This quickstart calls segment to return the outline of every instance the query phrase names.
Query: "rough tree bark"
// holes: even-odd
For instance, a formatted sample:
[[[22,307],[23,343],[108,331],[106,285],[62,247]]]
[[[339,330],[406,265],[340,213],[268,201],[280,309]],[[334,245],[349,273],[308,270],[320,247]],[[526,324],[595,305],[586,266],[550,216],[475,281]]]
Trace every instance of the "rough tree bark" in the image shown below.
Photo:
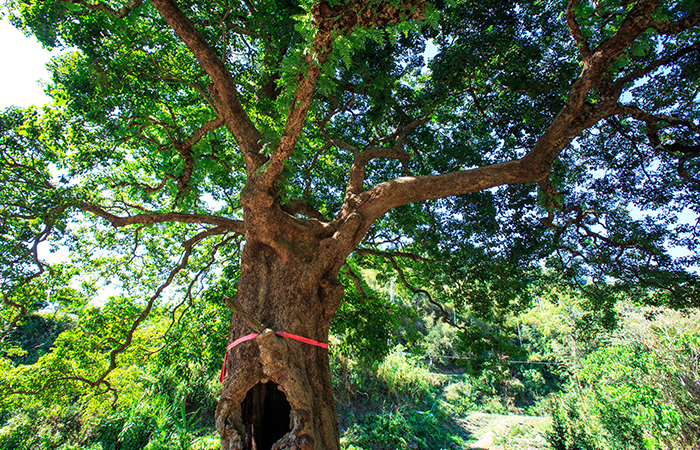
[[[287,332],[322,342],[327,342],[331,320],[343,296],[343,288],[337,282],[337,276],[347,256],[355,247],[366,230],[357,213],[331,223],[316,219],[301,220],[282,208],[271,193],[258,185],[246,191],[242,198],[245,209],[246,245],[242,254],[236,301],[237,305],[268,329],[254,340],[242,343],[230,351],[221,399],[216,412],[216,426],[221,435],[223,450],[277,449],[339,449],[339,438],[327,349],[278,336],[274,332]],[[233,314],[228,342],[256,331],[239,315]]]
[[[343,288],[337,284],[337,275],[346,258],[370,226],[384,211],[364,220],[351,208],[346,208],[330,223],[312,217],[304,221],[283,210],[275,194],[285,161],[291,156],[304,125],[322,65],[331,52],[333,39],[358,27],[377,27],[404,20],[421,19],[425,5],[424,0],[407,0],[395,6],[389,2],[375,4],[359,0],[331,8],[325,1],[317,3],[312,12],[317,30],[310,49],[304,57],[304,73],[299,76],[292,105],[288,111],[283,133],[269,157],[262,154],[260,134],[241,107],[234,81],[223,63],[193,25],[172,0],[153,0],[154,5],[166,21],[190,49],[212,80],[210,91],[225,125],[236,139],[246,162],[247,184],[241,195],[244,217],[246,245],[243,253],[236,301],[238,305],[269,329],[251,342],[246,342],[230,351],[221,400],[217,408],[216,423],[225,450],[280,449],[338,449],[339,439],[327,350],[277,336],[274,332],[283,331],[327,343],[330,323],[343,295]],[[246,322],[233,315],[228,342],[253,332]]]
[[[244,251],[237,296],[237,304],[268,328],[253,341],[243,343],[231,350],[221,400],[217,408],[216,425],[222,439],[222,449],[338,449],[338,434],[327,350],[322,348],[275,335],[275,331],[284,331],[327,343],[330,322],[343,294],[343,288],[334,282],[337,271],[337,258],[329,258],[329,252],[320,252],[319,241],[305,248],[295,247],[291,253],[281,254],[274,248],[263,243],[249,242]],[[254,331],[244,320],[234,314],[231,326],[229,342]]]

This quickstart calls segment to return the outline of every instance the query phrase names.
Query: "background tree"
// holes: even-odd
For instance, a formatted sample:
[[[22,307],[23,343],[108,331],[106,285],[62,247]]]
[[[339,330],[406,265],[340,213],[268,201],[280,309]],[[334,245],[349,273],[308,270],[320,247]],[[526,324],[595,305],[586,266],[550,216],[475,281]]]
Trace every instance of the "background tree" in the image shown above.
[[[230,351],[216,421],[224,448],[339,448],[326,349],[274,334],[283,331],[324,343],[344,291],[342,279],[363,298],[360,267],[387,266],[409,290],[440,306],[448,299],[458,307],[489,319],[527,302],[526,287],[545,263],[574,283],[588,278],[592,309],[608,310],[615,290],[644,285],[652,289],[651,301],[679,306],[697,305],[698,278],[686,269],[697,264],[698,223],[678,223],[678,213],[698,214],[698,66],[699,5],[693,1],[516,2],[506,11],[500,2],[354,1],[257,1],[200,3],[168,0],[105,2],[53,0],[9,3],[13,21],[48,46],[71,49],[51,63],[54,105],[41,111],[8,109],[0,121],[3,338],[31,308],[39,294],[49,302],[88,310],[102,282],[120,287],[106,309],[75,330],[86,338],[80,351],[52,351],[55,363],[48,373],[22,371],[1,384],[5,395],[42,392],[61,382],[110,392],[121,359],[141,357],[152,342],[170,336],[140,334],[141,325],[159,301],[175,310],[214,285],[268,330]],[[42,243],[70,248],[70,261],[51,265],[41,256]],[[232,316],[228,342],[255,331],[239,313]],[[478,350],[489,340],[468,323],[457,324]],[[426,68],[424,51],[430,41],[438,52]],[[671,258],[668,246],[687,248],[686,257]],[[613,286],[594,283],[614,279]]]

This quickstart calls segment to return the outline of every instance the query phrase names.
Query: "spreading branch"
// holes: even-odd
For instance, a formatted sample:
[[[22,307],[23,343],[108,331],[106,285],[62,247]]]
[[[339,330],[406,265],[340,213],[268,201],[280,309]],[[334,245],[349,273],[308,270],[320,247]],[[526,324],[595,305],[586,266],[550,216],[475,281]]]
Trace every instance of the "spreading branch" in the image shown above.
[[[123,19],[132,11],[139,7],[143,2],[143,0],[129,0],[124,6],[117,10],[103,3],[89,3],[84,0],[58,0],[58,1],[82,6],[93,11],[98,11],[112,15],[118,19]]]
[[[123,227],[136,224],[150,224],[171,222],[184,223],[194,223],[214,225],[225,230],[242,234],[244,233],[244,225],[243,221],[230,219],[224,217],[201,214],[175,213],[177,212],[163,213],[141,214],[123,217],[112,214],[101,207],[90,203],[82,203],[77,206],[84,211],[90,212],[110,222],[113,227]]]
[[[107,339],[116,345],[109,353],[109,365],[97,378],[93,380],[75,375],[56,377],[45,380],[40,388],[33,390],[19,390],[9,389],[9,395],[34,395],[50,388],[55,383],[72,380],[82,382],[93,388],[99,388],[105,386],[105,392],[112,392],[115,397],[113,404],[115,406],[118,396],[117,392],[107,378],[118,366],[117,357],[128,349],[132,342],[136,331],[149,315],[157,299],[162,293],[174,280],[175,276],[186,267],[195,244],[211,236],[223,234],[227,232],[225,228],[217,227],[202,231],[182,244],[184,251],[178,265],[171,270],[168,277],[155,291],[149,299],[144,309],[138,314],[131,318],[132,323],[126,332],[123,341],[119,341],[111,337]]]
[[[579,133],[604,118],[619,112],[614,99],[607,99],[594,107],[587,102],[589,92],[604,80],[609,66],[622,55],[633,41],[651,25],[651,14],[660,0],[640,0],[627,15],[615,35],[599,44],[584,63],[584,68],[572,86],[564,106],[534,146],[523,158],[468,170],[438,175],[399,178],[382,183],[358,195],[348,195],[338,215],[338,220],[344,220],[354,211],[358,211],[366,218],[365,225],[368,229],[372,222],[391,209],[404,204],[475,192],[501,185],[539,182],[548,176],[555,161]],[[352,187],[356,192],[360,169],[359,163]],[[576,0],[569,5],[572,12]]]
[[[663,58],[660,58],[652,62],[645,67],[635,70],[615,81],[614,85],[611,88],[611,94],[615,96],[615,98],[619,98],[625,85],[632,82],[640,79],[658,69],[677,61],[683,57],[693,52],[700,50],[700,43],[696,43],[682,48]]]
[[[592,54],[589,45],[582,32],[576,20],[575,13],[575,7],[579,4],[579,0],[570,0],[566,9],[566,19],[567,25],[572,36],[577,45],[580,54],[583,60],[586,61],[590,60]]]
[[[332,8],[324,0],[313,7],[312,14],[316,27],[316,33],[312,41],[310,50],[303,56],[304,72],[298,76],[292,105],[288,113],[283,131],[276,145],[260,183],[267,188],[271,187],[281,174],[286,160],[290,157],[295,147],[305,122],[308,110],[311,104],[316,85],[321,73],[321,68],[332,51],[333,42],[338,35],[350,33],[355,27],[364,28],[375,28],[402,21],[422,19],[425,6],[424,0],[412,0],[400,2],[397,7],[389,2],[372,3],[366,0],[338,5]]]
[[[423,118],[417,119],[406,125],[398,127],[389,135],[376,139],[377,142],[384,142],[394,140],[395,142],[393,148],[377,147],[372,147],[356,153],[350,173],[347,189],[348,195],[359,194],[362,190],[363,185],[365,178],[365,170],[367,163],[376,158],[382,158],[395,159],[400,161],[404,164],[410,159],[410,155],[403,150],[403,146],[407,139],[407,134],[412,130],[427,123],[430,119],[430,114],[426,114]]]
[[[240,103],[236,85],[230,72],[225,65],[189,19],[182,13],[173,0],[153,0],[154,5],[164,19],[192,52],[203,68],[210,77],[213,83],[210,90],[211,95],[227,128],[233,135],[241,149],[247,164],[252,170],[256,170],[264,163],[263,158],[259,153],[261,146],[261,135]]]
[[[694,177],[687,172],[686,167],[687,163],[696,158],[700,158],[700,145],[685,145],[677,142],[667,143],[663,143],[658,134],[658,123],[663,122],[673,126],[685,128],[690,131],[700,135],[700,127],[693,120],[678,118],[666,115],[658,114],[652,114],[644,111],[637,106],[621,106],[622,111],[627,115],[637,120],[644,122],[646,126],[646,132],[650,145],[657,150],[664,151],[678,160],[677,172],[682,179],[694,185],[700,185],[700,179]]]
[[[686,17],[673,22],[663,21],[656,21],[652,22],[650,27],[654,29],[657,33],[665,35],[672,35],[680,33],[689,29],[700,25],[700,11],[698,11]]]
[[[600,248],[604,246],[608,248],[617,249],[617,255],[614,262],[619,263],[626,250],[636,250],[645,254],[653,255],[659,253],[654,249],[646,248],[634,239],[630,240],[616,240],[604,235],[600,232],[594,231],[592,227],[586,224],[586,219],[592,216],[597,219],[598,213],[594,210],[584,208],[578,205],[566,205],[561,202],[561,197],[552,184],[550,180],[546,179],[540,182],[540,187],[545,195],[545,207],[549,208],[548,217],[539,219],[543,225],[555,231],[555,241],[559,241],[562,235],[573,226],[574,230],[581,238],[588,239],[593,247]],[[555,210],[559,211],[566,219],[563,223],[555,224]],[[561,246],[577,256],[583,257],[582,253],[567,246]],[[595,225],[602,226],[600,221],[596,220]]]
[[[436,301],[428,290],[413,286],[408,280],[404,271],[397,262],[396,255],[391,253],[376,251],[369,249],[362,249],[366,253],[371,253],[382,257],[388,259],[398,276],[401,283],[415,295],[424,295],[433,306],[440,310],[443,321],[456,328],[466,331],[466,327],[455,322],[450,316],[449,312],[445,309],[443,305]]]

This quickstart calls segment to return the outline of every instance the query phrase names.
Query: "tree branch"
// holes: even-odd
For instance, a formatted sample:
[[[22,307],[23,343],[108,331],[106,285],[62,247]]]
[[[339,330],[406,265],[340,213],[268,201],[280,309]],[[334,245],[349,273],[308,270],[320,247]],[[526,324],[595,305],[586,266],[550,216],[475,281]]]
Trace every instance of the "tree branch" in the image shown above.
[[[377,158],[383,158],[396,159],[400,161],[405,161],[409,159],[410,155],[400,150],[390,148],[372,147],[356,154],[351,168],[346,193],[346,195],[354,194],[358,194],[362,192],[363,185],[365,178],[365,172],[366,164],[370,161]]]
[[[681,32],[700,25],[700,10],[687,17],[674,22],[664,22],[656,21],[651,24],[651,27],[660,34],[668,35],[677,34]]]
[[[390,209],[410,203],[475,192],[504,184],[536,182],[548,175],[547,171],[525,164],[521,161],[515,160],[469,170],[455,172],[439,175],[403,177],[384,182],[358,195],[352,196],[346,196],[346,200],[338,214],[337,219],[343,221],[354,209],[362,215],[367,227]]]
[[[69,3],[79,5],[91,10],[104,12],[112,15],[118,19],[123,19],[132,11],[137,8],[142,4],[143,0],[129,0],[123,7],[118,10],[116,10],[109,6],[103,3],[90,4],[83,0],[57,0],[64,3]]]
[[[338,5],[333,8],[324,0],[313,7],[312,14],[317,30],[312,42],[311,50],[303,57],[305,70],[297,79],[297,85],[290,110],[287,115],[284,130],[272,153],[270,160],[260,181],[264,187],[271,188],[282,172],[286,160],[291,156],[304,124],[317,82],[320,77],[321,68],[331,52],[334,39],[340,34],[349,34],[354,27],[371,28],[384,26],[401,21],[421,19],[426,5],[425,0],[404,0],[396,6],[387,1],[374,4],[367,0]]]
[[[226,233],[228,230],[222,227],[216,227],[216,228],[205,230],[199,233],[182,244],[185,250],[179,264],[172,269],[166,281],[161,284],[150,298],[144,309],[137,317],[126,334],[126,338],[123,343],[116,348],[112,349],[109,354],[110,364],[107,370],[95,381],[95,386],[107,381],[106,378],[117,366],[117,356],[125,351],[130,345],[133,339],[133,335],[140,325],[147,317],[150,313],[155,301],[161,294],[172,282],[177,274],[185,268],[189,260],[194,245],[207,237]]]
[[[564,106],[534,146],[523,158],[469,170],[429,176],[400,178],[382,183],[358,195],[348,195],[337,217],[341,221],[350,216],[353,211],[361,212],[366,228],[383,214],[393,208],[408,203],[470,193],[506,184],[538,182],[548,176],[553,163],[559,155],[583,129],[591,126],[601,119],[622,112],[612,98],[593,106],[587,102],[588,92],[602,80],[610,63],[618,58],[626,49],[648,26],[651,14],[659,0],[640,0],[626,17],[617,33],[611,38],[600,44],[584,67],[582,73],[574,83]],[[357,190],[357,176],[353,181],[353,188]]]
[[[352,269],[346,261],[346,264],[344,265],[346,273],[353,281],[356,290],[361,297],[366,297],[367,295],[362,286],[362,282],[360,278]]]
[[[194,285],[201,275],[206,272],[209,271],[216,261],[216,255],[219,249],[223,246],[230,244],[234,238],[238,238],[238,257],[240,257],[240,247],[243,236],[234,234],[223,239],[219,242],[213,245],[209,259],[205,267],[200,269],[190,283],[184,296],[182,301],[171,310],[170,315],[170,324],[160,337],[159,339],[165,340],[165,338],[170,332],[175,324],[181,321],[187,309],[184,310],[178,319],[176,318],[176,314],[179,308],[189,300],[192,298],[192,290]],[[147,353],[148,356],[159,352],[164,349],[167,343],[165,341],[160,347]]]
[[[93,381],[83,377],[77,376],[62,376],[60,377],[56,377],[46,380],[40,388],[33,390],[15,390],[10,388],[9,391],[4,393],[5,396],[14,395],[35,395],[48,389],[55,383],[66,381],[77,381],[86,384],[92,388],[98,388],[103,383],[106,387],[105,391],[99,394],[102,394],[110,391],[114,397],[112,404],[113,409],[114,408],[118,399],[118,394],[116,389],[106,380]]]
[[[634,105],[619,105],[622,114],[628,115],[638,120],[645,122],[649,127],[655,131],[658,122],[665,122],[671,125],[687,127],[687,129],[696,133],[700,133],[700,126],[696,125],[692,119],[683,119],[661,114],[651,114]],[[651,142],[654,146],[662,144],[659,142]]]
[[[657,69],[675,61],[692,52],[700,50],[700,43],[695,43],[695,44],[682,48],[670,55],[652,62],[646,67],[633,71],[617,80],[615,82],[612,88],[613,95],[617,98],[620,96],[625,84],[635,81],[647,75]]]
[[[396,159],[405,164],[411,156],[403,150],[403,145],[406,140],[407,133],[413,129],[428,122],[431,117],[427,113],[423,118],[415,120],[405,126],[400,126],[389,135],[376,140],[380,142],[396,139],[393,148],[372,147],[360,152],[354,152],[355,156],[350,172],[348,183],[346,190],[346,197],[358,194],[362,191],[363,185],[365,178],[365,168],[367,163],[373,159],[380,158],[385,158]]]
[[[305,217],[318,220],[322,222],[331,222],[323,216],[320,211],[319,211],[304,201],[300,199],[296,199],[291,199],[282,205],[282,210],[286,212],[291,215],[299,214]]]
[[[173,204],[175,208],[189,191],[188,184],[194,170],[194,157],[192,153],[192,147],[204,137],[209,132],[222,126],[224,122],[221,116],[207,122],[190,135],[184,142],[174,142],[174,146],[179,152],[184,161],[184,165],[182,175],[177,178],[178,188],[178,192]]]
[[[123,227],[136,224],[149,224],[170,222],[187,223],[197,223],[214,225],[226,230],[242,234],[244,233],[244,222],[239,220],[235,220],[222,217],[202,214],[174,213],[176,212],[164,213],[140,214],[123,217],[117,216],[96,205],[88,203],[82,203],[76,206],[85,211],[91,212],[108,221],[115,227]]]
[[[451,325],[456,328],[466,331],[466,327],[458,324],[450,318],[450,315],[444,307],[438,302],[434,300],[430,292],[425,289],[417,288],[410,284],[407,279],[405,273],[398,264],[394,256],[380,251],[380,255],[388,259],[394,269],[397,273],[403,285],[411,291],[414,295],[421,294],[425,295],[429,302],[441,311],[443,321]]]
[[[263,164],[264,158],[259,154],[261,135],[239,102],[238,95],[234,80],[223,62],[193,25],[172,0],[153,0],[154,5],[168,24],[182,40],[193,53],[203,68],[213,81],[210,92],[227,127],[241,148],[249,170],[255,171]]]
[[[149,299],[144,309],[138,314],[126,333],[125,340],[121,342],[111,339],[118,345],[109,352],[109,365],[105,371],[101,373],[97,379],[93,381],[83,377],[75,376],[66,376],[53,378],[46,381],[40,389],[32,391],[11,391],[10,394],[20,394],[24,395],[37,393],[49,388],[51,384],[62,381],[73,380],[83,382],[91,387],[96,388],[104,384],[107,388],[105,392],[112,391],[115,396],[115,403],[116,401],[117,391],[111,385],[107,378],[117,367],[117,357],[122,353],[130,346],[136,331],[141,324],[149,315],[155,301],[161,294],[172,282],[177,274],[186,267],[194,245],[204,239],[210,236],[226,233],[228,230],[222,227],[210,228],[199,233],[182,244],[185,250],[179,264],[173,268],[165,282],[160,285]]]
[[[321,154],[332,145],[327,143],[322,146],[315,154],[310,165],[305,169],[304,174],[306,181],[302,196],[307,197],[312,183],[311,176],[311,172],[315,167]]]
[[[574,10],[579,3],[580,0],[570,0],[566,9],[566,21],[570,32],[584,61],[590,60],[592,54],[587,41],[583,35],[577,22],[576,21],[575,12]]]
[[[224,296],[225,303],[232,311],[240,316],[252,329],[258,333],[261,333],[267,328],[256,319],[250,315],[245,311],[233,300],[229,296]]]

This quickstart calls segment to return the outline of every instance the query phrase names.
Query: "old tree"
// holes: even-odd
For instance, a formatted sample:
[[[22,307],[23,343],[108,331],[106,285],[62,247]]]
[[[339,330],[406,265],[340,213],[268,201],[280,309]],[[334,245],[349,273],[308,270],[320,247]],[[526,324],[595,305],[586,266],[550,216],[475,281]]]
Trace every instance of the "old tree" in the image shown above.
[[[45,373],[21,371],[3,381],[3,396],[38,393],[64,382],[109,392],[114,372],[155,306],[174,309],[209,289],[250,315],[232,314],[228,342],[255,332],[250,322],[260,322],[266,330],[230,351],[216,421],[224,449],[276,448],[337,449],[339,442],[327,349],[274,334],[283,331],[324,343],[344,295],[366,296],[361,268],[379,261],[412,291],[440,304],[449,301],[461,310],[488,316],[523,298],[526,285],[536,271],[552,271],[571,281],[618,288],[643,288],[649,300],[681,307],[697,305],[697,257],[700,174],[700,4],[695,0],[518,1],[504,5],[497,1],[359,0],[259,0],[194,2],[190,0],[15,0],[8,5],[12,21],[47,46],[66,49],[50,63],[52,104],[40,110],[6,109],[0,120],[0,217],[2,264],[2,332],[4,338],[40,300],[89,306],[101,279],[119,286],[101,316],[101,330],[84,330],[83,342],[91,357],[78,362],[65,359]],[[59,262],[49,258],[48,246],[72,256]],[[100,368],[98,376],[80,372],[81,364]],[[169,335],[149,337],[156,348]]]

